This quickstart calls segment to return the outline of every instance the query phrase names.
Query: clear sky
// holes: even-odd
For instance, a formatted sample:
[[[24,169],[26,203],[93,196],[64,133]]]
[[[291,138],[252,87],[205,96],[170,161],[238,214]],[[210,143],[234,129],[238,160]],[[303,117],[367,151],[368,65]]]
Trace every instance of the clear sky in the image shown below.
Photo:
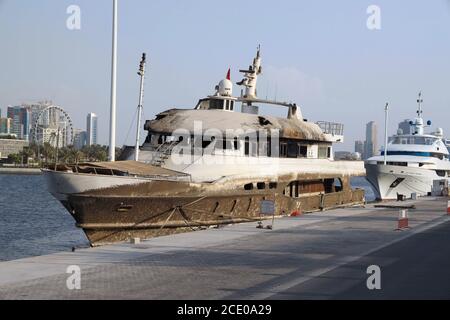
[[[171,107],[192,108],[200,98],[212,93],[215,85],[224,77],[228,67],[232,68],[233,81],[241,80],[237,70],[249,66],[258,44],[262,45],[263,73],[258,89],[259,96],[297,102],[302,107],[304,118],[345,123],[346,142],[336,149],[352,149],[354,140],[364,137],[365,123],[374,119],[378,124],[380,142],[382,137],[385,101],[389,101],[391,106],[390,133],[395,132],[397,122],[415,115],[417,91],[423,90],[424,118],[433,120],[433,129],[439,125],[450,138],[450,2],[446,0],[392,0],[236,1],[193,0],[189,1],[119,0],[118,108],[118,144],[133,143],[134,126],[126,139],[133,120],[138,100],[139,79],[136,73],[141,54],[146,51],[149,60],[144,105],[145,119],[153,118],[155,114]],[[99,143],[108,143],[112,0],[0,0],[0,107],[5,114],[6,106],[46,99],[64,107],[71,114],[76,127],[84,128],[88,111],[99,114]],[[66,27],[67,7],[73,4],[81,7],[81,30],[70,30]],[[377,5],[381,10],[381,30],[369,30],[366,25],[368,5]]]

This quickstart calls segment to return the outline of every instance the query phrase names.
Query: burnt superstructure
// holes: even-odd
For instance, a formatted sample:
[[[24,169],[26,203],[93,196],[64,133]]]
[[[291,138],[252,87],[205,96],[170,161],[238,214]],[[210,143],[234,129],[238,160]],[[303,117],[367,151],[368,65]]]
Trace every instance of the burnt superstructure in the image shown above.
[[[128,161],[112,163],[75,165],[45,171],[52,193],[63,202],[94,245],[126,240],[133,237],[143,238],[231,223],[259,220],[261,201],[273,201],[276,215],[289,215],[295,212],[307,212],[364,203],[364,190],[351,190],[350,177],[365,174],[363,162],[333,161],[333,143],[343,141],[343,125],[327,122],[311,122],[304,119],[301,108],[296,104],[258,99],[256,92],[257,77],[262,73],[260,48],[249,69],[241,70],[245,77],[236,84],[244,87],[239,97],[234,96],[230,73],[215,88],[215,93],[200,100],[193,109],[171,109],[157,114],[155,119],[146,121],[145,125],[148,135],[139,152],[138,162],[132,160],[135,155],[130,153]],[[287,108],[287,118],[282,118],[264,114],[263,109],[266,104]]]

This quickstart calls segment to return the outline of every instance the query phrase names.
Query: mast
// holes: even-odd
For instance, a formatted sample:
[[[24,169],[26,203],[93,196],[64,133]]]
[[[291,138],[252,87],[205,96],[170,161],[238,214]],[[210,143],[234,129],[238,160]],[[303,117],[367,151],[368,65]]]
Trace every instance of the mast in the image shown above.
[[[143,53],[142,56],[139,69],[138,74],[140,77],[140,89],[139,100],[137,116],[136,140],[135,147],[135,161],[139,160],[140,135],[140,130],[141,118],[143,107],[144,84],[145,77],[146,53]]]
[[[423,135],[424,133],[424,121],[422,117],[423,112],[422,107],[423,100],[422,97],[422,92],[420,91],[418,95],[417,103],[418,103],[417,117],[414,122],[414,134]]]
[[[239,70],[239,72],[243,73],[245,78],[236,84],[245,87],[245,94],[242,98],[252,99],[256,99],[257,97],[256,87],[258,75],[261,74],[262,70],[261,65],[260,46],[257,47],[257,52],[256,56],[253,60],[252,66],[250,65],[248,70]],[[251,105],[251,101],[247,104]]]
[[[386,103],[385,108],[385,137],[384,154],[384,164],[386,167],[387,163],[387,153],[388,135],[388,119],[389,103]]]
[[[417,104],[418,102],[418,111],[417,109],[418,118],[422,118],[422,112],[423,114],[422,107],[423,99],[421,98],[422,94],[421,90],[418,95]]]
[[[110,126],[109,149],[109,161],[115,161],[116,131],[116,97],[117,75],[117,22],[118,14],[117,9],[118,3],[117,5],[118,0],[113,0],[113,20],[112,43],[112,47],[111,80],[110,117]]]

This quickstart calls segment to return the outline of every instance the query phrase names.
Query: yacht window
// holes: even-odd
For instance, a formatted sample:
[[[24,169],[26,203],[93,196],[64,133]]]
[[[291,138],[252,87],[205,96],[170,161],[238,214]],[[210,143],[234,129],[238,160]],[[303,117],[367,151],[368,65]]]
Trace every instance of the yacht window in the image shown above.
[[[329,158],[327,157],[328,151],[328,147],[324,146],[319,146],[318,151],[318,155],[319,159]]]
[[[257,188],[261,190],[265,189],[266,188],[266,184],[263,182],[258,182],[257,184]]]
[[[210,109],[219,109],[223,110],[224,102],[224,100],[218,99],[211,99],[210,102]]]
[[[166,138],[166,136],[164,135],[159,135],[158,138],[158,144],[163,144],[165,142]]]
[[[234,109],[234,101],[230,101],[230,110],[233,111]]]
[[[287,143],[281,143],[280,146],[280,157],[287,157]]]
[[[277,187],[277,183],[275,182],[270,182],[269,185],[269,189],[276,189]]]
[[[408,166],[408,163],[406,162],[387,162],[387,165],[398,166]],[[384,164],[384,162],[380,162],[383,164]]]
[[[297,158],[298,154],[298,147],[297,143],[295,143],[290,141],[288,142],[287,151],[287,156],[290,158]]]
[[[438,139],[437,138],[427,137],[416,136],[413,136],[409,137],[396,137],[392,140],[392,144],[401,144],[420,145],[432,145],[438,141]]]
[[[436,174],[440,177],[446,177],[446,171],[444,170],[436,170]]]
[[[250,146],[249,139],[247,136],[245,139],[245,147],[244,154],[247,156],[249,156],[250,152]]]
[[[334,183],[335,191],[338,192],[339,192],[343,190],[343,186],[342,181],[340,178],[336,178],[334,179]]]
[[[328,147],[327,156],[327,158],[331,158],[331,147]]]
[[[225,110],[230,110],[230,101],[229,100],[225,100]]]
[[[308,147],[305,145],[300,145],[299,150],[299,157],[307,158],[305,157],[307,157]]]
[[[244,189],[248,191],[253,190],[253,184],[251,183],[246,184],[244,185]]]
[[[239,141],[237,137],[235,137],[234,140],[234,150],[239,150]]]

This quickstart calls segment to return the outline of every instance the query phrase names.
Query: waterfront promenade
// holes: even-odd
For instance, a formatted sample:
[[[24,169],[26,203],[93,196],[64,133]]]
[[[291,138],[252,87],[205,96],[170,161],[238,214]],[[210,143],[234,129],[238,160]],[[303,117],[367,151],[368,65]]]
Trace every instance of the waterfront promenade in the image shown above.
[[[40,175],[41,173],[41,169],[37,168],[14,167],[0,167],[0,175],[2,174],[6,174],[25,175]]]
[[[137,244],[126,243],[94,248],[78,249],[74,252],[67,252],[0,263],[0,299],[324,299],[347,298],[366,299],[399,298],[450,298],[450,284],[448,273],[450,266],[450,217],[446,215],[447,198],[424,198],[392,205],[415,205],[416,209],[409,210],[409,230],[397,231],[398,209],[378,208],[371,204],[364,207],[340,209],[294,217],[275,219],[274,230],[257,229],[255,222],[151,239]],[[381,290],[367,290],[367,268],[372,264],[381,268]],[[66,273],[68,267],[76,265],[81,269],[81,290],[69,290],[66,283],[70,274]]]

